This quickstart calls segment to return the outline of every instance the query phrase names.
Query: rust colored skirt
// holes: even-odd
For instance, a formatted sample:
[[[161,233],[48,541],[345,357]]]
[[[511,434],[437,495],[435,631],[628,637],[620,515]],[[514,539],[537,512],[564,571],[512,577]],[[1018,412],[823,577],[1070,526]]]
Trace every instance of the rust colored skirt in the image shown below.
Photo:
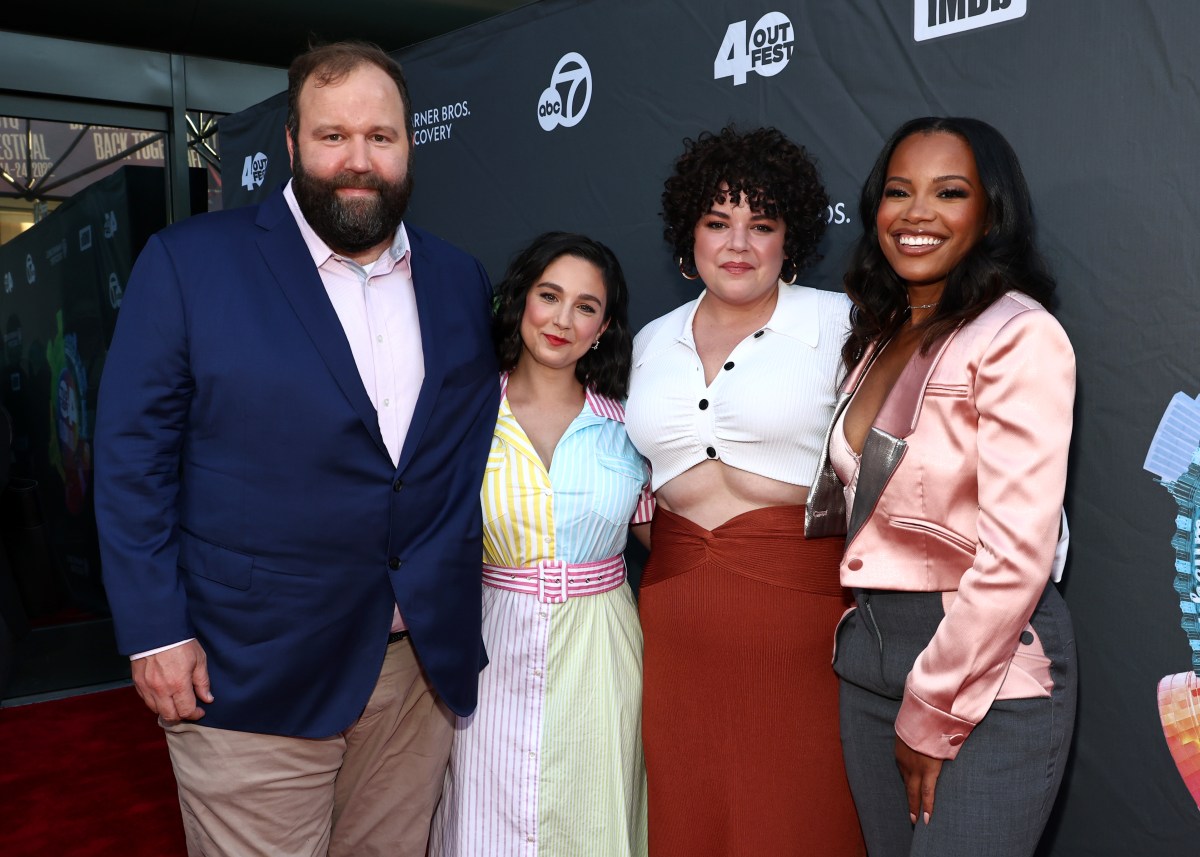
[[[830,664],[835,626],[851,599],[838,583],[842,539],[804,540],[804,506],[762,508],[736,517],[711,532],[660,507],[652,522],[652,551],[643,573],[639,606],[644,635],[643,737],[649,785],[649,857],[809,857],[860,857],[865,851],[842,760],[838,722],[838,682]]]

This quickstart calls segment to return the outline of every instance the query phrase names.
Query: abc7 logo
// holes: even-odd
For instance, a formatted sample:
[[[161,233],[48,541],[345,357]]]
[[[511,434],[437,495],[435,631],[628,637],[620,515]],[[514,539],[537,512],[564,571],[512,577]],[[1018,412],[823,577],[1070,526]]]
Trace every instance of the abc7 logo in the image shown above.
[[[559,126],[571,127],[579,123],[585,115],[590,104],[592,86],[590,69],[584,57],[577,53],[571,52],[562,56],[555,67],[549,87],[543,91],[539,99],[537,114],[539,123],[544,131],[550,131]]]

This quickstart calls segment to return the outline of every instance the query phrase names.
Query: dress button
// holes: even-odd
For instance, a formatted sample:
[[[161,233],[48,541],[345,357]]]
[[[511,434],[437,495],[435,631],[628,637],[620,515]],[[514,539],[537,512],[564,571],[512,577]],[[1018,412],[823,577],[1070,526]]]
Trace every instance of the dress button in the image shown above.
[[[401,566],[401,560],[395,556],[391,556],[387,561],[388,568],[392,570],[398,570]]]
[[[960,746],[965,740],[965,736],[961,734],[955,734],[948,737],[948,743],[952,746]]]
[[[1021,633],[1020,638],[1020,642],[1025,645],[1031,645],[1034,641],[1034,635],[1030,631],[1026,630]]]
[[[764,330],[760,330],[753,334],[754,338],[759,338],[763,335],[765,331]]]
[[[392,488],[395,493],[398,493],[402,490],[403,484],[402,480],[398,479],[393,482]]]
[[[552,540],[551,536],[548,535],[543,537],[543,542],[546,544],[550,544]]]
[[[706,452],[708,458],[713,459],[717,458],[717,453],[715,448],[711,447],[707,447]]]
[[[542,670],[540,669],[534,669],[533,674],[537,677],[543,676],[542,675]]]
[[[735,365],[733,361],[729,361],[724,364],[723,368],[727,371],[733,369]]]
[[[706,410],[709,405],[708,399],[701,399],[699,402],[699,410]]]
[[[847,563],[847,567],[851,570],[858,570],[862,568],[863,564],[862,560],[858,558],[851,558]]]

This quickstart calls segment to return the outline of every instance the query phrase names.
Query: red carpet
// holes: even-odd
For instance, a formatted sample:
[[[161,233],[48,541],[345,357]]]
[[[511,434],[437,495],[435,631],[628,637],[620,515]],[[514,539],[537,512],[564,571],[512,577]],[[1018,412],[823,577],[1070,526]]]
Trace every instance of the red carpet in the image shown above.
[[[6,857],[174,857],[186,854],[176,790],[163,733],[132,687],[0,710],[0,855]]]

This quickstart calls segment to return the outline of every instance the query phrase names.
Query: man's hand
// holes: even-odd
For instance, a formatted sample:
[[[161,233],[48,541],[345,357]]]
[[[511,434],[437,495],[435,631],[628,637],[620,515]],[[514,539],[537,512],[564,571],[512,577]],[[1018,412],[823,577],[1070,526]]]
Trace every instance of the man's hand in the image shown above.
[[[911,821],[916,824],[918,811],[922,813],[924,821],[927,825],[933,813],[936,784],[943,764],[943,760],[923,754],[911,748],[898,736],[895,741],[895,754],[897,765],[905,785]]]
[[[210,689],[205,652],[197,640],[192,640],[184,644],[131,662],[132,676],[137,691],[147,706],[165,721],[196,720],[204,716],[204,710],[197,705],[197,698],[206,703],[214,702]]]

